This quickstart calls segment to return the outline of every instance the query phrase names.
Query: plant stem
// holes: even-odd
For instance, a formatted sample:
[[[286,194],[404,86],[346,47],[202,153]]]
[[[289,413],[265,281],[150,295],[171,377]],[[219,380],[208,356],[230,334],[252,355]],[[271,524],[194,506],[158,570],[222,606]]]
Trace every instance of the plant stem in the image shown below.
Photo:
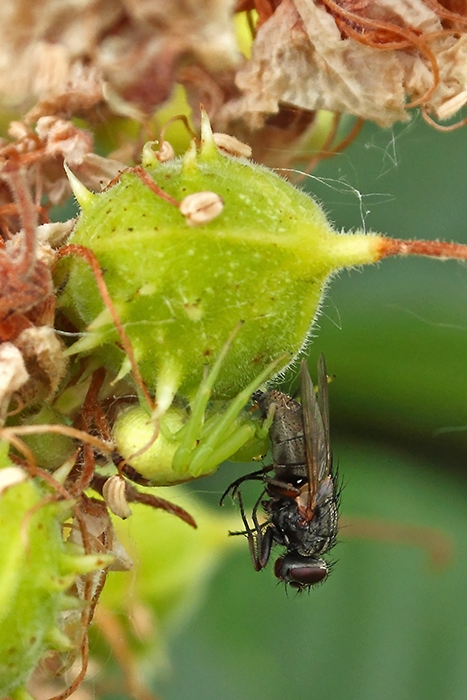
[[[467,260],[467,245],[440,241],[414,240],[407,240],[388,238],[382,238],[378,242],[378,247],[379,259],[395,255],[403,256],[414,255],[420,255],[445,259],[462,259]]]

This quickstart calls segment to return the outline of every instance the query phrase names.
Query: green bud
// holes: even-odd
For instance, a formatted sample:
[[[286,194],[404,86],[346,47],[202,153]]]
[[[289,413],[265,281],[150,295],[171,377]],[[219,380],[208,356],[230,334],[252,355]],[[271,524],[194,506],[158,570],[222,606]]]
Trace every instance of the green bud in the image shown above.
[[[34,453],[38,466],[51,470],[57,469],[72,455],[76,448],[73,439],[66,435],[59,434],[55,432],[33,435],[23,436],[23,440]],[[67,422],[64,416],[47,403],[44,403],[36,413],[27,415],[27,425],[40,425],[49,424],[66,425]]]
[[[128,347],[115,325],[115,310],[129,340],[139,372],[149,392],[155,395],[156,409],[152,416],[144,405],[123,411],[113,427],[117,450],[141,475],[158,485],[178,483],[210,473],[224,460],[239,456],[250,459],[264,451],[265,430],[260,420],[242,411],[254,391],[275,372],[291,362],[306,342],[328,278],[343,267],[377,260],[379,236],[336,234],[317,203],[273,172],[240,156],[243,146],[227,135],[212,135],[207,115],[203,115],[201,145],[198,150],[194,141],[183,157],[160,162],[150,143],[143,148],[143,167],[125,171],[114,185],[100,194],[92,194],[70,173],[70,181],[83,211],[70,240],[73,254],[61,260],[56,279],[63,290],[58,304],[83,335],[67,352],[92,355],[94,366],[100,364],[122,379],[132,366],[121,345]],[[113,309],[101,297],[89,263],[89,249],[99,262]],[[218,150],[228,148],[230,156]]]

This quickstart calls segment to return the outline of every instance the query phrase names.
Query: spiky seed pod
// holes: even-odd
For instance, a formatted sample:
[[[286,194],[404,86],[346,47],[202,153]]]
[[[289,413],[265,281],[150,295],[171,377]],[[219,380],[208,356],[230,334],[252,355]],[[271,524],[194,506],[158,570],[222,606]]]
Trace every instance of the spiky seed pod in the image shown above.
[[[161,404],[167,407],[177,391],[191,399],[201,381],[205,365],[217,357],[235,326],[243,324],[225,359],[212,396],[232,398],[278,356],[293,358],[306,340],[328,277],[343,267],[377,260],[377,237],[360,234],[346,235],[334,231],[316,201],[265,168],[218,150],[206,115],[202,116],[202,143],[198,151],[194,143],[183,157],[160,162],[148,143],[143,152],[144,179],[131,170],[122,174],[118,182],[100,194],[91,194],[71,175],[72,186],[83,211],[70,242],[92,249],[99,262],[112,300],[132,344],[143,379]],[[69,352],[93,354],[103,365],[122,375],[130,369],[111,318],[100,296],[88,265],[77,256],[62,262],[61,281],[67,280],[59,304],[80,330],[87,331]],[[209,193],[214,214],[195,222],[184,214],[184,204]]]

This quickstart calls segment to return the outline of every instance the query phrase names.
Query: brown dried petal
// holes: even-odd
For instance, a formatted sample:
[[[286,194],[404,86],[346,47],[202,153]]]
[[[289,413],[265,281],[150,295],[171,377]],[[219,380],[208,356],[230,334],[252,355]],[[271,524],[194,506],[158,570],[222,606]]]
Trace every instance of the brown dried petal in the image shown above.
[[[453,43],[452,37],[444,37],[437,42],[438,51],[436,55],[440,72],[440,81],[432,96],[428,101],[426,105],[427,110],[434,113],[440,120],[449,119],[467,103],[467,35],[463,34]]]
[[[75,226],[76,220],[72,219],[64,222],[51,222],[39,225],[37,229],[38,252],[37,253],[39,259],[50,267],[56,259],[52,248],[57,248],[63,245]]]
[[[209,70],[218,71],[233,68],[240,59],[233,20],[235,0],[139,0],[81,0],[78,14],[75,0],[43,0],[39,3],[32,3],[28,0],[4,0],[0,8],[0,93],[13,105],[36,99],[42,100],[28,115],[30,123],[47,114],[69,115],[95,108],[102,100],[105,87],[124,103],[129,102],[135,109],[150,112],[170,96],[173,87],[177,66],[186,59],[201,61]]]
[[[118,177],[128,166],[121,162],[115,159],[102,157],[94,153],[89,153],[84,155],[81,163],[73,166],[73,172],[85,186],[93,191],[100,191],[107,186],[110,181]]]
[[[406,94],[412,101],[423,97],[434,83],[433,70],[426,54],[415,47],[387,50],[372,47],[342,33],[330,11],[323,4],[309,0],[283,0],[271,18],[260,27],[254,43],[251,61],[238,73],[236,81],[245,98],[228,107],[232,118],[244,111],[250,126],[261,127],[266,115],[278,111],[280,101],[308,110],[323,109],[352,114],[389,127],[394,121],[407,119]],[[465,36],[458,39],[452,35],[445,35],[427,42],[437,61],[440,71],[440,83],[425,105],[430,111],[450,115],[462,100],[455,97],[465,93],[467,86],[467,69]],[[442,25],[436,14],[421,0],[378,0],[368,4],[367,9],[383,21],[387,19],[422,35],[442,30]]]
[[[17,391],[27,382],[29,377],[21,352],[12,343],[6,342],[0,345],[0,424],[4,421],[12,394]]]
[[[66,371],[67,359],[64,354],[64,348],[53,328],[45,326],[27,328],[15,339],[15,345],[21,352],[22,357],[29,373],[28,382],[19,391],[18,395],[24,403],[29,403],[49,396],[55,392]]]
[[[72,167],[76,164],[81,163],[85,155],[93,151],[93,138],[90,133],[82,129],[78,128],[70,121],[50,116],[46,116],[39,119],[36,126],[36,133],[45,145],[46,155],[52,157],[62,156]]]

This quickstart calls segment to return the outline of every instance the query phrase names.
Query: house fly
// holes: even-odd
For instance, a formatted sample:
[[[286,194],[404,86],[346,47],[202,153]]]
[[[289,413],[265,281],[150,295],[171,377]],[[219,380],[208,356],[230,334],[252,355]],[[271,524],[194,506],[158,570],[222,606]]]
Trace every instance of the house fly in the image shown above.
[[[258,571],[267,566],[273,545],[284,546],[285,552],[275,561],[274,572],[279,580],[299,590],[304,590],[326,579],[331,565],[322,558],[336,543],[338,524],[339,489],[333,468],[329,434],[328,380],[324,355],[320,355],[318,366],[318,391],[316,395],[305,359],[300,364],[300,385],[301,403],[284,393],[273,390],[253,394],[264,419],[273,417],[270,430],[272,465],[244,476],[233,482],[222,496],[221,505],[228,493],[238,499],[245,530],[234,534],[246,534],[254,567]],[[262,481],[262,493],[254,505],[250,523],[246,517],[240,488],[243,483],[252,480]],[[261,505],[267,519],[260,523],[258,513]]]

